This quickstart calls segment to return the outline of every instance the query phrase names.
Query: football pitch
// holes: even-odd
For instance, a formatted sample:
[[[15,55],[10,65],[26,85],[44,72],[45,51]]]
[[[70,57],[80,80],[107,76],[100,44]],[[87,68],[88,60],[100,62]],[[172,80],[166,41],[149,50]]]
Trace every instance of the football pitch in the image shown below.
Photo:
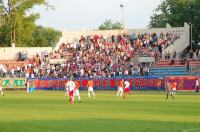
[[[0,132],[200,132],[200,94],[192,92],[179,92],[178,91],[174,101],[170,97],[166,102],[165,97],[166,97],[165,92],[135,91],[132,96],[128,96],[124,99],[116,97],[116,92],[102,91],[96,91],[96,98],[94,99],[92,95],[89,100],[86,92],[81,91],[82,103],[78,103],[77,98],[75,104],[73,105],[68,104],[68,97],[65,97],[63,91],[36,91],[32,96],[23,91],[5,91],[5,96],[0,97]]]

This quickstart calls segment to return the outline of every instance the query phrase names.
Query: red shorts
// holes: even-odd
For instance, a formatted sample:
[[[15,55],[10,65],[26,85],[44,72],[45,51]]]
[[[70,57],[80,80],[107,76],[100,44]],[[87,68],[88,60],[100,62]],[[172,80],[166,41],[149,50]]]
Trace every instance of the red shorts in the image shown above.
[[[129,93],[130,91],[130,87],[126,88],[124,90],[125,93]]]
[[[69,96],[73,96],[74,92],[74,90],[73,90],[69,92]]]

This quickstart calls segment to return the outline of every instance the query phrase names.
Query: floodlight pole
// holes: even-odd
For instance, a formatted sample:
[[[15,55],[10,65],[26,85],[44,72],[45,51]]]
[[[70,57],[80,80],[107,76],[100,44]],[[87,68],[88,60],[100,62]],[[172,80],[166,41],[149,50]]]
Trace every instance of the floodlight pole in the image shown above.
[[[123,10],[124,6],[123,4],[120,4],[122,16],[122,18],[121,22],[124,26],[124,8]]]
[[[190,23],[190,37],[191,41],[190,39],[191,43],[190,42],[191,46],[191,52],[193,49],[193,45],[192,47],[193,40],[192,35],[193,35],[192,31],[194,30],[192,29],[193,27],[192,23]]]

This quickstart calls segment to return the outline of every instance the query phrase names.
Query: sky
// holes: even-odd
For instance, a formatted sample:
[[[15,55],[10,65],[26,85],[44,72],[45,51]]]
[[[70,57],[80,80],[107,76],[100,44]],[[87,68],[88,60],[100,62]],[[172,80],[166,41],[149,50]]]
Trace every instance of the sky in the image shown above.
[[[98,29],[98,28],[106,19],[110,19],[113,21],[120,21],[121,23],[122,17],[122,8],[120,8],[120,4],[124,4],[123,12],[124,18],[124,22],[125,26],[129,29],[133,29],[146,28],[150,20],[150,16],[153,14],[153,10],[161,3],[161,0],[47,0],[50,5],[53,5],[54,9],[48,9],[48,10],[43,7],[36,7],[34,8],[34,12],[39,12],[41,16],[40,19],[38,19],[36,23],[39,25],[47,26],[48,27],[52,27],[59,30],[71,30],[94,29]]]

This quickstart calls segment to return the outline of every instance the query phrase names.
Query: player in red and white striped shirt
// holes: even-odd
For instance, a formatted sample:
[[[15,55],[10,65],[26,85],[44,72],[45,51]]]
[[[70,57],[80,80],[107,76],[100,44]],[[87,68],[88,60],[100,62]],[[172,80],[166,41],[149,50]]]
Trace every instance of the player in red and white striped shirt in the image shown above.
[[[69,101],[70,104],[73,104],[74,102],[74,94],[75,84],[72,80],[72,78],[69,79],[71,80],[67,82],[66,87],[68,90],[68,94],[70,98]]]
[[[129,81],[126,80],[124,83],[125,87],[124,85],[124,93],[123,98],[125,99],[126,98],[126,94],[132,95],[131,91],[130,90],[130,85]]]

